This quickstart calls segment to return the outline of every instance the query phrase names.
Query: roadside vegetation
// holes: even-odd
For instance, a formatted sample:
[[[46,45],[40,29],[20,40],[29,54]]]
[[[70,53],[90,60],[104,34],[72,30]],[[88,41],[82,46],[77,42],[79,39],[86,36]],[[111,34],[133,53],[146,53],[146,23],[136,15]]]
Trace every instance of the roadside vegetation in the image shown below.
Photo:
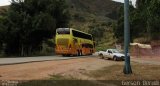
[[[47,80],[36,80],[38,81],[34,80],[26,82],[19,83],[17,86],[54,86],[52,85],[57,86],[105,86],[107,85],[97,83],[93,83],[93,80],[91,83],[91,81],[76,79],[77,78],[73,78],[73,76],[63,76],[58,74],[56,75],[52,75],[50,76],[51,78]]]
[[[132,42],[149,43],[153,40],[160,40],[160,35],[159,37],[160,31],[160,26],[159,28],[160,18],[160,11],[159,9],[160,5],[160,1],[156,0],[137,0],[136,5],[136,7],[134,7],[130,5],[130,38],[131,36],[130,41]],[[124,18],[123,7],[121,7],[119,11],[119,14],[117,23],[116,23],[114,28],[113,26],[115,36],[118,40],[118,42],[123,42],[124,34],[123,36],[124,28]]]
[[[0,19],[0,50],[4,50],[3,51],[6,56],[14,55],[17,56],[24,56],[37,55],[37,53],[42,54],[49,54],[47,52],[51,50],[50,54],[52,52],[53,52],[54,45],[54,41],[50,41],[54,38],[56,28],[61,27],[68,27],[70,16],[67,4],[66,4],[65,0],[37,0],[39,1],[33,0],[12,0],[11,4],[8,8],[8,9],[1,10]]]
[[[38,80],[40,81],[31,81],[22,83],[17,85],[18,86],[107,86],[103,84],[96,84],[92,82],[84,80],[40,80],[42,81]]]

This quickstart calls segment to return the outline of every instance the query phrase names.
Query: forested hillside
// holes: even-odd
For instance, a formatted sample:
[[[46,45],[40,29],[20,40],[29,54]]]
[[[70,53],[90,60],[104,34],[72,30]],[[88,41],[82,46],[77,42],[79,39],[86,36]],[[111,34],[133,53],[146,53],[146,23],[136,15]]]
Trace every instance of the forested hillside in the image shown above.
[[[96,50],[100,50],[114,47],[116,43],[123,43],[124,21],[123,4],[109,0],[57,0],[59,1],[53,0],[25,0],[24,2],[20,0],[20,2],[13,2],[10,6],[6,6],[0,7],[0,51],[8,55],[12,55],[25,56],[36,54],[40,52],[53,52],[54,42],[54,36],[56,28],[61,27],[69,27],[84,31],[92,34],[94,39],[96,43]],[[159,40],[160,38],[159,33],[160,35],[160,9],[159,11],[160,4],[160,0],[138,0],[136,4],[136,8],[130,5],[130,24],[131,42],[135,42],[148,43],[152,40]]]
[[[113,36],[112,27],[111,29],[112,22],[115,22],[117,18],[117,13],[119,8],[122,4],[108,0],[84,0],[86,1],[78,0],[65,0],[60,0],[59,2],[54,0],[38,0],[40,1],[32,0],[26,0],[25,2],[21,1],[18,3],[14,2],[9,6],[4,6],[0,8],[0,17],[1,22],[0,29],[2,34],[1,35],[0,47],[6,55],[11,55],[26,56],[30,55],[35,54],[40,51],[48,51],[52,50],[52,49],[47,47],[51,47],[53,48],[54,44],[54,40],[50,39],[52,35],[54,37],[55,28],[60,27],[70,27],[84,31],[93,34],[94,40],[95,40],[98,47],[96,48],[100,48],[104,46],[112,45],[115,41],[114,39],[113,41]]]
[[[71,19],[70,24],[69,26],[92,34],[96,43],[97,47],[96,45],[97,50],[101,49],[105,49],[109,47],[114,47],[115,42],[116,40],[113,35],[112,23],[117,21],[118,17],[118,12],[120,7],[124,5],[121,3],[115,2],[111,0],[77,0],[67,0],[67,2],[69,6],[71,15]]]
[[[12,0],[12,1],[11,5],[7,8],[3,7],[1,11],[0,22],[0,50],[2,50],[5,54],[6,55],[27,56],[31,55],[35,55],[39,53],[45,49],[45,51],[49,51],[52,49],[51,53],[52,51],[53,53],[54,43],[53,39],[55,32],[56,28],[61,27],[68,27],[68,25],[70,17],[68,7],[64,0],[37,0],[39,1],[33,0],[28,0],[22,1],[24,0],[20,0],[17,2],[16,0]]]
[[[158,0],[137,0],[136,7],[135,9],[133,6],[130,6],[130,30],[131,42],[150,43],[154,40],[160,40],[160,9],[159,11],[160,5],[160,1]],[[114,33],[119,42],[123,42],[123,35],[124,37],[123,33],[119,33],[119,32],[123,32],[124,30],[124,20],[123,7],[121,7],[121,9],[119,11],[118,21],[116,25],[118,25],[114,27]]]

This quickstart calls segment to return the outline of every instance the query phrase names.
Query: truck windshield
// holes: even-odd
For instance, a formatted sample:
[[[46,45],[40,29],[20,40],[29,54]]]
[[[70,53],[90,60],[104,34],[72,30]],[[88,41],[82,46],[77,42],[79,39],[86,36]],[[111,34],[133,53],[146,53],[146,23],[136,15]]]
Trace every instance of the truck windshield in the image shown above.
[[[119,53],[119,51],[115,49],[111,50],[114,52],[112,53]]]

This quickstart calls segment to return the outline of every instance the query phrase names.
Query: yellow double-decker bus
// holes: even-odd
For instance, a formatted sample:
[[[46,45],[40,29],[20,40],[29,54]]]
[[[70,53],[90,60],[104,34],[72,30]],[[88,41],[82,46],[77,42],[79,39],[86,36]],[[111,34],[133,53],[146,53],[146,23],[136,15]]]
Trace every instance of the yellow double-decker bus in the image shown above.
[[[55,50],[56,54],[62,55],[65,56],[75,55],[77,56],[86,55],[90,55],[95,52],[95,45],[93,41],[92,35],[78,30],[76,30],[72,28],[59,28],[56,30],[55,43],[56,45]]]

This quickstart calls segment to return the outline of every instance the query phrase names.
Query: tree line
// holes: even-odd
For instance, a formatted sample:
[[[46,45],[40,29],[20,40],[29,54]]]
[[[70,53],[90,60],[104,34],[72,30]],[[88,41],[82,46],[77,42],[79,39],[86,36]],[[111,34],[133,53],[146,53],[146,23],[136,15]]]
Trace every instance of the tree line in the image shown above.
[[[134,40],[135,39],[140,38],[144,39],[145,38],[146,40],[142,42],[147,43],[148,43],[152,40],[159,40],[160,38],[159,33],[160,35],[160,9],[159,11],[160,5],[160,1],[158,0],[137,0],[136,5],[136,7],[132,7],[134,6],[130,5],[130,34],[131,38],[130,41],[133,42]],[[122,6],[119,10],[118,19],[117,23],[114,28],[114,33],[119,42],[121,42],[125,39],[123,39],[124,37],[124,33],[123,35],[124,29],[124,13],[123,8]]]
[[[70,16],[67,4],[66,4],[65,0],[19,0],[12,0],[11,4],[8,9],[1,12],[0,17],[0,51],[1,53],[2,49],[6,56],[7,55],[26,56],[31,55],[35,52],[42,50],[42,42],[48,39],[52,39],[54,37],[56,28],[61,27],[68,27],[69,19],[70,21]]]

